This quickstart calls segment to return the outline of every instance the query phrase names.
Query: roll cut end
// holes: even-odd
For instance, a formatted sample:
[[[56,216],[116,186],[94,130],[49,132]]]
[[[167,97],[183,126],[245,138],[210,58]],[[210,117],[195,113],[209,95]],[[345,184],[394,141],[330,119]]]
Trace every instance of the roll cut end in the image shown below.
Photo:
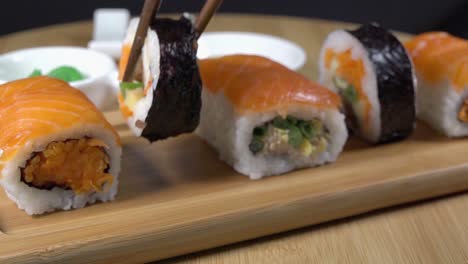
[[[36,215],[59,210],[77,209],[98,201],[105,202],[115,199],[117,191],[120,168],[121,146],[119,135],[103,115],[84,94],[62,81],[46,77],[37,77],[7,83],[0,86],[0,120],[2,127],[7,128],[0,136],[0,183],[9,198],[29,215]]]

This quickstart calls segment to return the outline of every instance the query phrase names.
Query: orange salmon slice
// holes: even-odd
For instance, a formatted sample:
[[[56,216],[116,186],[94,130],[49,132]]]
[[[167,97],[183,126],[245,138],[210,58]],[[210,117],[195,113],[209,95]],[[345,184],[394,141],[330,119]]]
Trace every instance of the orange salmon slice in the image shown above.
[[[109,124],[102,114],[82,92],[72,87],[67,83],[60,80],[47,77],[35,77],[6,83],[0,86],[0,125],[3,131],[0,135],[0,148],[3,152],[0,158],[0,163],[3,164],[9,160],[27,143],[39,138],[84,125],[96,125],[101,126],[113,133],[118,144],[120,144],[120,139],[113,127]]]
[[[309,80],[300,74],[290,70],[279,64],[263,57],[248,55],[232,55],[219,58],[207,59],[199,61],[200,72],[205,89],[212,93],[216,93],[223,92],[224,96],[229,100],[238,112],[245,112],[249,111],[258,112],[266,111],[274,109],[283,110],[292,104],[299,104],[310,105],[319,108],[336,108],[340,106],[340,100],[338,96],[324,87]]]
[[[434,86],[439,83],[448,80],[459,93],[468,85],[468,41],[451,35],[444,32],[429,32],[417,36],[404,44],[413,60],[418,75],[425,82]]]

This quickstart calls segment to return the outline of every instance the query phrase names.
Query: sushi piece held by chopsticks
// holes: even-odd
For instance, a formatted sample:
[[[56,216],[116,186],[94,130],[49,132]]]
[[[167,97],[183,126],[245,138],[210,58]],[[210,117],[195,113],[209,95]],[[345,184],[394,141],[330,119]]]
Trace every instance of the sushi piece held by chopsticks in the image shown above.
[[[146,38],[142,53],[142,80],[138,83],[122,83],[119,96],[120,109],[126,119],[129,126],[135,135],[143,137],[151,141],[161,140],[184,133],[191,132],[197,127],[199,120],[199,113],[201,105],[201,84],[196,57],[196,48],[195,44],[196,36],[192,23],[187,18],[183,17],[178,20],[166,19],[157,19],[152,22]],[[122,62],[126,61],[123,57]]]
[[[0,85],[0,126],[3,130],[0,136],[0,183],[9,198],[28,214],[33,215],[59,210],[66,210],[77,208],[100,201],[106,202],[114,199],[117,192],[121,151],[120,138],[114,129],[106,120],[102,114],[88,99],[84,94],[63,81],[47,77],[34,77]]]
[[[198,126],[201,104],[201,82],[196,58],[197,48],[196,40],[203,31],[214,12],[221,2],[220,0],[208,0],[202,10],[202,14],[197,18],[195,26],[188,18],[184,16],[177,20],[154,17],[158,4],[144,4],[153,9],[143,10],[142,17],[136,31],[134,21],[130,27],[123,50],[120,69],[122,80],[119,98],[120,108],[129,126],[135,135],[144,137],[151,141],[161,140],[184,133],[191,132]],[[133,71],[137,64],[136,56],[138,47],[141,51],[142,57],[140,66],[143,72],[142,79],[137,82],[133,82]],[[148,17],[153,13],[153,19],[149,22]],[[136,41],[145,39],[144,45]]]
[[[468,136],[468,41],[451,35],[444,32],[432,32],[419,35],[408,41],[405,45],[414,62],[418,80],[418,94],[417,99],[418,113],[418,117],[425,121],[437,130],[449,137],[457,137]]]
[[[281,174],[296,169],[316,166],[335,161],[342,150],[347,138],[347,133],[344,116],[339,110],[340,98],[336,94],[277,63],[263,57],[244,55],[232,55],[219,58],[201,60],[199,64],[204,85],[202,94],[203,102],[200,125],[197,133],[219,151],[220,158],[232,166],[237,171],[255,180],[265,176]]]

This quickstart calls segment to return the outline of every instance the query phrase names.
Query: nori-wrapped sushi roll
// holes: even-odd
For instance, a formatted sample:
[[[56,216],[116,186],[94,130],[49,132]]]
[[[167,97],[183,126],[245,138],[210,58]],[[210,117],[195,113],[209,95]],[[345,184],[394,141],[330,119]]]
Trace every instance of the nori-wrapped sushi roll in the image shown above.
[[[142,70],[142,83],[122,83],[119,97],[120,107],[130,127],[135,134],[146,138],[151,141],[164,139],[184,133],[191,132],[198,126],[201,106],[201,81],[196,58],[197,49],[196,36],[192,22],[184,17],[177,20],[163,18],[154,20],[151,25],[142,52],[142,62],[140,66]],[[121,62],[121,73],[124,69],[135,33],[138,21],[134,19],[130,26],[123,50],[123,54]]]
[[[415,103],[415,79],[411,61],[404,47],[397,38],[388,31],[377,25],[367,24],[353,31],[339,30],[331,33],[326,39],[321,51],[319,65],[321,83],[338,93],[342,99],[349,129],[355,134],[372,143],[385,143],[403,139],[410,135],[414,129],[416,112]]]

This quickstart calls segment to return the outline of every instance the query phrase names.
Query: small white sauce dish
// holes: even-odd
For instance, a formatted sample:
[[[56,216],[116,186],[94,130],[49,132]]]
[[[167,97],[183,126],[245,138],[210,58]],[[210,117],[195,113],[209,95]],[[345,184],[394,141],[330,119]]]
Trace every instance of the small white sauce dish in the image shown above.
[[[295,43],[291,41],[278,37],[269,35],[249,32],[233,32],[227,31],[225,32],[209,32],[203,33],[198,42],[198,50],[197,57],[200,59],[236,54],[242,54],[257,55],[266,57],[287,67],[293,70],[298,70],[305,64],[307,56],[305,50]]]
[[[70,82],[70,85],[84,92],[93,103],[102,111],[108,110],[116,104],[116,96],[115,92],[118,88],[116,63],[107,55],[102,53],[79,47],[52,46],[54,47],[43,47],[19,50],[4,54],[0,56],[0,83],[28,77],[35,69],[39,69],[44,73],[61,66],[71,66],[77,69],[84,74],[86,78],[80,81]]]

